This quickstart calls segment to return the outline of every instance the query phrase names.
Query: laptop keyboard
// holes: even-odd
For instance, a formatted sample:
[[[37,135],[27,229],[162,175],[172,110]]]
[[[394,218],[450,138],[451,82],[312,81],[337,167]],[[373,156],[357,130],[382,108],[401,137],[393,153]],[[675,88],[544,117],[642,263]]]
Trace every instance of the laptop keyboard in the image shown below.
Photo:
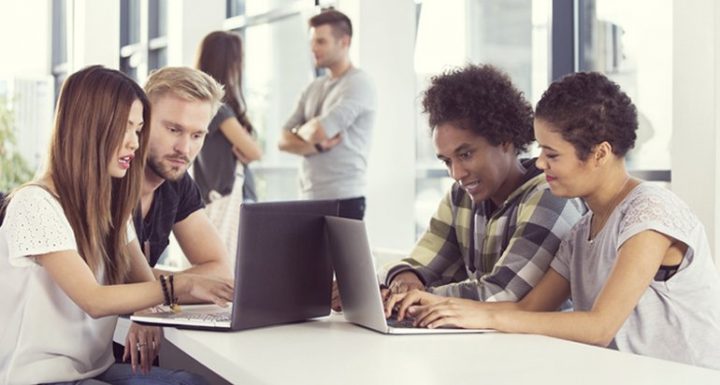
[[[414,319],[410,318],[405,318],[401,321],[397,320],[393,315],[392,317],[387,319],[387,325],[394,328],[417,328],[413,324]]]
[[[221,313],[180,313],[172,315],[170,318],[178,320],[196,321],[207,322],[230,322],[231,318],[230,312],[225,312]]]

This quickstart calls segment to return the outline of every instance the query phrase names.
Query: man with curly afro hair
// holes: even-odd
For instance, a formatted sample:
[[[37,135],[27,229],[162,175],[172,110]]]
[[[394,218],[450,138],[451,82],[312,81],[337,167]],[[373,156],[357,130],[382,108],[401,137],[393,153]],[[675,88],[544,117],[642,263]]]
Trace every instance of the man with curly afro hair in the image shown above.
[[[538,334],[640,355],[720,370],[720,276],[715,266],[706,231],[698,218],[680,198],[667,188],[633,178],[626,167],[625,155],[633,147],[638,124],[636,107],[622,89],[605,75],[595,72],[572,73],[551,84],[538,103],[533,130],[541,151],[536,161],[554,195],[569,198],[580,197],[591,210],[577,222],[564,238],[548,269],[538,284],[520,301],[485,302],[445,297],[418,290],[391,296],[386,302],[386,311],[397,306],[398,320],[410,312],[416,326],[434,328],[451,325],[462,328],[487,328],[502,332]],[[447,130],[449,126],[441,123],[435,129],[438,152],[448,159],[437,139],[440,130]],[[568,299],[572,300],[574,311],[556,311]]]
[[[533,111],[523,95],[512,83],[507,75],[491,65],[468,65],[463,68],[454,69],[432,78],[431,84],[424,94],[423,107],[428,116],[437,157],[444,163],[455,182],[441,202],[426,231],[408,257],[388,268],[384,280],[391,294],[402,293],[413,289],[426,290],[443,296],[458,297],[486,301],[519,301],[534,287],[547,269],[563,237],[585,212],[585,207],[578,200],[559,198],[551,194],[542,171],[534,167],[535,160],[518,158],[533,140]]]

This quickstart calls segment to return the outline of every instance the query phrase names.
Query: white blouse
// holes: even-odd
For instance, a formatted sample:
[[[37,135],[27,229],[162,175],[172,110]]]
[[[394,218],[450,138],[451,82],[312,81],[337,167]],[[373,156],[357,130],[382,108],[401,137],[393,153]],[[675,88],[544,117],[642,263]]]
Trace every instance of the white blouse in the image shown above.
[[[38,186],[28,186],[17,191],[8,205],[5,218],[0,231],[0,326],[0,384],[21,384],[70,381],[93,377],[107,370],[114,362],[111,344],[117,316],[111,316],[93,319],[71,300],[33,256],[60,251],[77,250],[74,234],[59,202],[48,192]],[[134,239],[134,231],[128,227],[128,240]]]

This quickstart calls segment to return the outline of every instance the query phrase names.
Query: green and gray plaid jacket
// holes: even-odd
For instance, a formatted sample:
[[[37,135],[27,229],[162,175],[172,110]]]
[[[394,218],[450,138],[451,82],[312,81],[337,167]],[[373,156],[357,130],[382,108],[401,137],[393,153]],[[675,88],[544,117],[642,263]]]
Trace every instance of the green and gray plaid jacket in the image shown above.
[[[434,293],[446,296],[460,297],[486,301],[517,301],[524,297],[538,282],[548,268],[564,236],[586,211],[584,204],[578,199],[559,198],[552,194],[542,172],[534,167],[534,162],[526,161],[526,181],[507,198],[503,205],[489,214],[486,203],[473,205],[471,198],[456,182],[440,204],[430,223],[429,227],[406,259],[386,269],[385,280],[388,284],[397,273],[410,270],[414,271]]]

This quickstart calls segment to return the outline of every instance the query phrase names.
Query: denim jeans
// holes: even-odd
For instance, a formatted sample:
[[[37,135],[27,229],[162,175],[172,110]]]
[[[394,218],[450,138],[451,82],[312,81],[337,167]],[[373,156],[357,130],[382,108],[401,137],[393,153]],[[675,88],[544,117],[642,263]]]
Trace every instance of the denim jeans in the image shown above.
[[[141,374],[138,369],[137,373],[133,375],[130,364],[119,364],[115,363],[107,371],[91,379],[67,382],[60,382],[47,385],[137,385],[206,385],[209,384],[200,376],[188,372],[177,370],[172,370],[156,367],[152,367],[150,372],[146,375]]]
[[[363,220],[366,207],[365,197],[359,197],[357,198],[343,199],[339,200],[339,216],[345,218]]]

